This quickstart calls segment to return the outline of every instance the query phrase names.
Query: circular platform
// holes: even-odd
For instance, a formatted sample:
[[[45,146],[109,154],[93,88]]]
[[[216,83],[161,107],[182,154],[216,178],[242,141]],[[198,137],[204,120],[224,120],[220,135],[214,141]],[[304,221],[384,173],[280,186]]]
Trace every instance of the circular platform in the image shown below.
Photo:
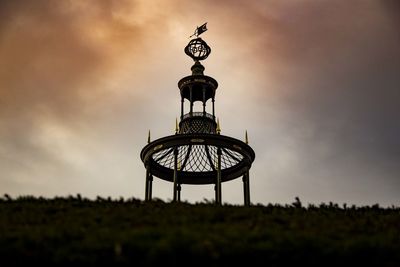
[[[242,141],[224,135],[201,133],[203,134],[178,134],[158,139],[145,146],[141,152],[141,158],[144,163],[149,169],[152,175],[164,180],[173,182],[175,155],[175,151],[177,151],[178,171],[179,184],[212,184],[216,183],[218,150],[221,152],[221,181],[223,182],[235,179],[243,175],[250,167],[255,158],[255,154],[252,148]]]

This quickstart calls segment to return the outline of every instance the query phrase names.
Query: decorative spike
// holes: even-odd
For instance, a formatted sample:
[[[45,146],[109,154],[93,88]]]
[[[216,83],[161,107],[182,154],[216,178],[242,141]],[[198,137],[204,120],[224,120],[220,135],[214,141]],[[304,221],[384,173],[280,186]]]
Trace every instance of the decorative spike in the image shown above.
[[[245,132],[245,143],[248,144],[249,143],[247,129]]]
[[[176,135],[179,131],[178,121],[176,117],[175,131],[175,133]]]
[[[217,129],[216,130],[217,134],[220,134],[221,130],[220,126],[219,117],[217,120]]]
[[[148,133],[148,137],[147,142],[150,143],[151,141],[151,133],[149,129]]]

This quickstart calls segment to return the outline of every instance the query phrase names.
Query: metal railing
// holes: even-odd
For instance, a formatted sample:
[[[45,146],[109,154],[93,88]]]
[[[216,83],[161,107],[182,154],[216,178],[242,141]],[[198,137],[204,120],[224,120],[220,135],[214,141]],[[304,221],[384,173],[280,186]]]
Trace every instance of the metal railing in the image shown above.
[[[205,117],[210,119],[213,120],[215,119],[213,115],[205,112],[191,112],[193,113],[188,113],[183,116],[182,120],[184,119],[196,117]]]

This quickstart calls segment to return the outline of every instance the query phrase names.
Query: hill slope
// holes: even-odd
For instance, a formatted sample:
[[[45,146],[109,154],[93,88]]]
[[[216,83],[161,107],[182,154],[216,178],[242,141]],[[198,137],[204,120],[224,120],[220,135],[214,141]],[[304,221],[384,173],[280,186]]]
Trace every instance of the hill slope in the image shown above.
[[[9,199],[0,199],[0,259],[4,266],[39,263],[50,263],[54,265],[67,265],[78,264],[87,266],[103,264],[120,265],[154,265],[159,264],[168,265],[221,266],[233,264],[242,264],[281,266],[295,263],[299,264],[331,266],[343,265],[386,266],[400,266],[400,208],[383,209],[376,206],[341,208],[334,204],[303,208],[298,200],[290,206],[279,206],[275,205],[246,207],[234,206],[217,207],[210,203],[197,204],[153,202],[145,203],[138,200],[114,200],[98,198],[96,202],[79,197],[47,199],[24,197],[15,200]]]

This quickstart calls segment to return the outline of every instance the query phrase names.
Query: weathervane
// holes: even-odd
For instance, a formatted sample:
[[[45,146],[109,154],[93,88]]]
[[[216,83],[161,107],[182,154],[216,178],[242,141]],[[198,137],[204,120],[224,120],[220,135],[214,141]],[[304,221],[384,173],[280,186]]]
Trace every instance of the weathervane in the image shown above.
[[[207,31],[207,22],[205,23],[199,27],[197,27],[193,35],[192,35],[188,38],[192,38],[194,36],[198,37],[201,34],[206,31]]]

